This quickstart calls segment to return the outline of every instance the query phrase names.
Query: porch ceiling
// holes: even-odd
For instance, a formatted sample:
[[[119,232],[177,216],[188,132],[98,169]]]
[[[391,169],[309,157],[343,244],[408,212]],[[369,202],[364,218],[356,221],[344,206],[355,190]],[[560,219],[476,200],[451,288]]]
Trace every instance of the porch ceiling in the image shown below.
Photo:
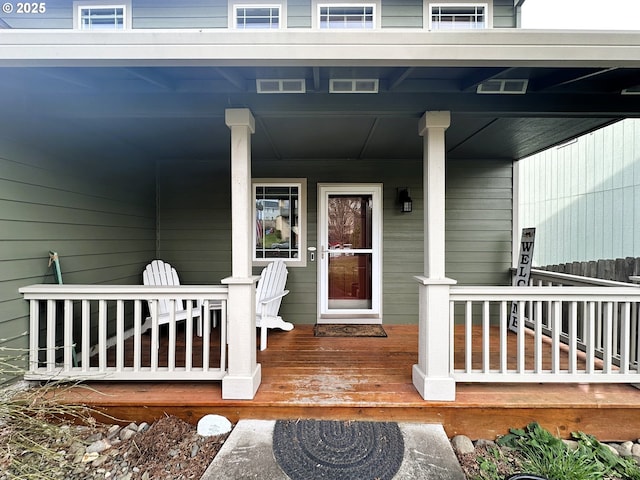
[[[446,134],[448,158],[521,158],[623,117],[640,115],[640,96],[620,95],[621,90],[639,84],[640,68],[458,67],[247,67],[165,66],[143,67],[108,66],[98,67],[6,67],[0,67],[0,136],[36,144],[59,157],[84,155],[99,159],[153,160],[164,159],[229,159],[229,131],[224,122],[224,108],[249,108],[257,119],[252,149],[254,158],[301,159],[381,158],[386,159],[416,158],[422,156],[422,140],[417,133],[418,120],[426,110],[452,110],[452,123]],[[379,78],[379,94],[328,94],[331,78]],[[477,84],[495,78],[527,79],[529,83],[526,95],[477,95]],[[306,94],[256,94],[256,78],[306,79]]]

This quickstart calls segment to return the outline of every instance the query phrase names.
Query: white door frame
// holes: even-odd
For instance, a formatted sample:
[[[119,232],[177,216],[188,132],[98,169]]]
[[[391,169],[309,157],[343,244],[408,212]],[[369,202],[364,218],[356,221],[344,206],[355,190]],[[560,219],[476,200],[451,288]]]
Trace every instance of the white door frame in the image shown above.
[[[382,203],[383,195],[382,184],[376,183],[319,183],[318,188],[318,275],[318,323],[355,323],[382,324],[382,226],[383,212]],[[328,199],[331,194],[368,194],[372,195],[373,204],[372,219],[372,265],[371,308],[363,309],[330,309],[328,303],[328,261],[329,257],[327,209]],[[354,249],[353,254],[364,251]]]

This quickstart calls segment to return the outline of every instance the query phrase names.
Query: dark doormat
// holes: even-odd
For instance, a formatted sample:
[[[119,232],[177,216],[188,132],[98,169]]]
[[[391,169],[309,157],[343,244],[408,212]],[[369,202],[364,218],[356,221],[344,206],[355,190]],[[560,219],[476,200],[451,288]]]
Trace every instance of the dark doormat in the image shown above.
[[[319,337],[387,337],[386,333],[381,325],[357,324],[316,324],[314,328],[314,336]]]
[[[404,442],[402,433],[397,423],[392,422],[327,421],[311,420],[281,420],[276,422],[274,429],[273,444],[274,457],[284,472],[293,480],[312,480],[316,479],[329,480],[391,480],[399,470],[404,456]]]

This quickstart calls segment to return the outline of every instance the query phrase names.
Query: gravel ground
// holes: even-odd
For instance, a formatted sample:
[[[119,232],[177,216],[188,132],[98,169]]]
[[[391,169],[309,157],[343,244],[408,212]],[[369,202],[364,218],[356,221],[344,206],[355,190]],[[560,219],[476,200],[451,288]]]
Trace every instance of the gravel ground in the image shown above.
[[[197,434],[196,427],[173,416],[167,416],[150,425],[133,423],[126,426],[112,425],[96,425],[92,427],[65,426],[63,430],[67,433],[64,437],[51,437],[48,446],[41,439],[39,446],[47,446],[56,452],[57,463],[53,469],[49,468],[38,473],[37,467],[42,461],[35,446],[20,452],[10,451],[7,447],[8,432],[0,424],[0,473],[0,480],[9,480],[26,478],[78,480],[93,479],[128,480],[139,479],[169,479],[176,480],[199,479],[221,447],[228,435],[204,437]],[[33,465],[36,472],[34,476],[16,472],[15,462],[16,454],[23,464]]]

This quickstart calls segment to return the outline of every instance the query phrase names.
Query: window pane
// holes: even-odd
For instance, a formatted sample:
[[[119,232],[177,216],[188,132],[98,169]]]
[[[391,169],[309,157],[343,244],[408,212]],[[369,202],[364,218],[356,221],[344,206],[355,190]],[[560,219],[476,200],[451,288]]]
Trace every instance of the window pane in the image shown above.
[[[485,22],[485,17],[484,6],[476,6],[471,5],[467,6],[432,6],[431,25],[432,29],[444,30],[467,29],[481,29],[486,27]]]
[[[347,29],[369,29],[373,28],[373,6],[325,6],[320,8],[320,28],[327,28],[336,29],[340,28]]]
[[[243,29],[275,29],[279,28],[279,7],[238,7],[236,10],[236,28]]]
[[[88,30],[122,30],[124,27],[124,7],[87,7],[81,9],[80,13],[81,17],[81,29]]]
[[[256,220],[255,247],[256,259],[283,258],[299,258],[299,203],[300,187],[293,186],[256,186]]]

